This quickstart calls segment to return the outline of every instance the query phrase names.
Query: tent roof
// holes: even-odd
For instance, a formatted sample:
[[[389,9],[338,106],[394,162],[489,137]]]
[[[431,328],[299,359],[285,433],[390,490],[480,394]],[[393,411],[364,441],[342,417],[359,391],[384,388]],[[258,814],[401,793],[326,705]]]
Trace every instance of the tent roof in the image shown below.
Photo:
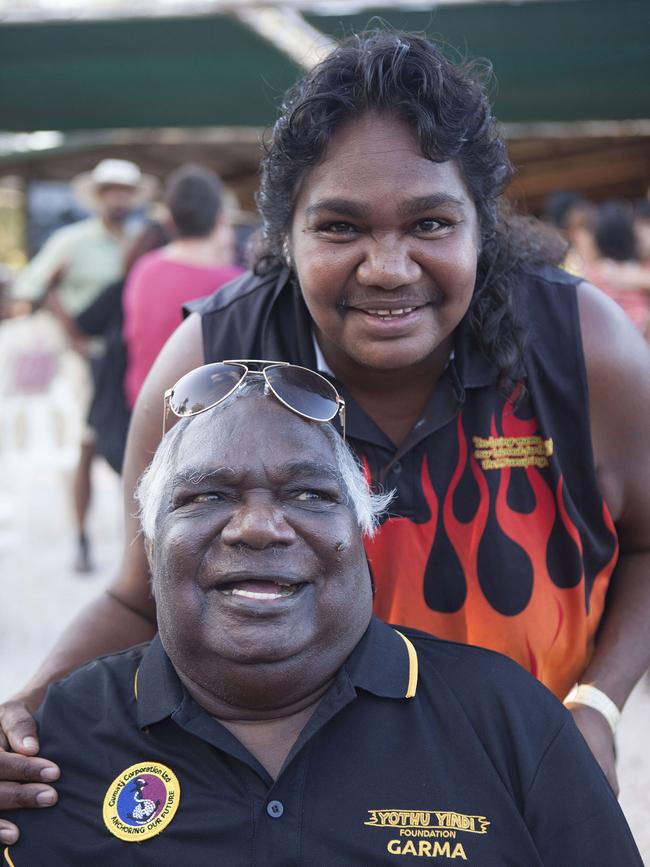
[[[188,126],[242,126],[263,124],[273,117],[277,99],[298,74],[298,68],[276,49],[236,21],[223,16],[178,19],[126,20],[32,24],[6,24],[0,27],[0,123],[4,129],[17,130],[54,129],[66,131],[80,129]]]
[[[0,25],[0,126],[6,130],[132,128],[216,126],[259,126],[273,121],[282,92],[300,73],[295,63],[233,18],[217,14],[196,17],[6,24]],[[307,15],[309,22],[319,30],[337,37],[364,28],[375,14],[393,27],[423,31],[444,41],[455,56],[488,57],[496,73],[495,108],[498,118],[510,122],[648,118],[650,102],[650,4],[645,0],[628,0],[620,5],[609,0],[542,0],[538,2],[443,5],[428,13],[383,7],[351,15]]]
[[[497,84],[494,94],[495,115],[504,122],[646,119],[650,114],[650,3],[644,0],[542,0],[542,2],[461,4],[439,6],[430,13],[377,10],[379,17],[393,27],[413,31],[423,31],[453,48],[451,56],[482,57],[492,62]],[[309,18],[319,28],[334,35],[363,29],[372,13],[368,11],[338,21]]]

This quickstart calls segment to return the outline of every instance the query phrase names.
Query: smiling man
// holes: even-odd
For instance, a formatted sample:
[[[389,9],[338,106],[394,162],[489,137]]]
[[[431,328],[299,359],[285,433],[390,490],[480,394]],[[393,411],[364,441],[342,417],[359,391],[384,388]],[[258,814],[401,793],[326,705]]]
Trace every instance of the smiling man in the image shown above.
[[[23,816],[21,840],[3,855],[6,865],[62,867],[92,859],[95,865],[260,865],[264,867],[421,864],[420,859],[490,865],[638,865],[642,863],[615,797],[568,713],[557,700],[517,664],[488,650],[445,642],[411,630],[393,628],[372,617],[372,584],[362,542],[390,498],[371,494],[361,471],[332,425],[320,420],[336,415],[341,401],[318,391],[318,375],[286,364],[257,371],[234,365],[232,386],[227,363],[191,371],[170,392],[170,407],[187,416],[166,435],[139,487],[142,526],[151,563],[160,634],[150,644],[97,660],[51,688],[38,714],[43,747],[63,768],[57,806]]]

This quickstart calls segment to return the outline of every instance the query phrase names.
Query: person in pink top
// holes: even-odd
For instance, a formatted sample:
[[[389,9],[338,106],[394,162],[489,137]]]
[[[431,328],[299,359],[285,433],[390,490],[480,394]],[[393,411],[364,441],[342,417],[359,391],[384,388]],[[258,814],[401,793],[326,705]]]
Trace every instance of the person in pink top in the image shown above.
[[[171,243],[142,257],[130,273],[123,295],[124,319],[124,338],[127,350],[127,365],[125,377],[125,391],[130,407],[134,405],[140,388],[163,345],[182,320],[182,307],[188,301],[210,294],[242,273],[242,269],[232,264],[234,252],[232,229],[223,209],[223,190],[221,181],[215,173],[199,165],[185,165],[171,174],[166,184],[165,199],[177,234]]]
[[[650,269],[639,261],[638,239],[635,233],[632,207],[628,202],[608,201],[601,204],[597,210],[594,228],[594,238],[600,257],[586,268],[583,276],[607,294],[623,309],[635,325],[648,340],[650,336]]]

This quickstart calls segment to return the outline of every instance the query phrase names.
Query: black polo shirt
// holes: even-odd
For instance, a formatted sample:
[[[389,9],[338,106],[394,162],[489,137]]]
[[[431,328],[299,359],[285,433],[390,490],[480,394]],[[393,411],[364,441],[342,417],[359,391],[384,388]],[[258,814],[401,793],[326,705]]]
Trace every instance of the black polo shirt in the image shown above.
[[[61,765],[60,800],[54,808],[20,813],[21,839],[3,858],[15,867],[99,865],[169,865],[241,867],[335,867],[464,862],[481,867],[637,866],[642,863],[615,797],[566,711],[550,693],[514,663],[489,651],[445,642],[408,630],[398,631],[374,619],[307,724],[275,781],[230,732],[200,708],[185,691],[159,641],[93,662],[50,689],[39,716],[43,752]]]
[[[527,390],[515,406],[496,389],[497,371],[481,350],[468,316],[456,328],[453,355],[415,426],[398,448],[353,399],[344,382],[333,380],[346,402],[348,441],[360,459],[372,483],[396,490],[396,496],[374,539],[365,542],[376,585],[374,612],[385,622],[401,623],[450,640],[488,647],[512,657],[563,699],[584,670],[592,652],[618,550],[616,532],[599,488],[592,450],[587,380],[582,348],[576,285],[580,281],[556,268],[519,272],[512,300],[527,337],[520,374]],[[205,362],[234,358],[278,359],[310,367],[317,366],[312,322],[297,285],[286,268],[261,277],[245,275],[212,296],[187,305],[201,315]]]

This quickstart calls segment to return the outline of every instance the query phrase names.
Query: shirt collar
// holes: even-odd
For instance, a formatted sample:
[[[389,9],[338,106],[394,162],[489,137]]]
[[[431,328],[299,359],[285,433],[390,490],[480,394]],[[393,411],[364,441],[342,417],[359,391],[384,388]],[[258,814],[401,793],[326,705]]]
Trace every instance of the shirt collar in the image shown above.
[[[414,646],[407,636],[373,616],[366,632],[343,666],[354,686],[384,698],[410,698],[415,695],[418,681],[418,656]]]
[[[312,339],[314,348],[316,363],[316,370],[321,373],[333,378],[334,378],[334,374],[326,360],[317,339],[316,334],[314,329],[312,329]]]
[[[138,725],[142,728],[157,722],[171,715],[181,704],[184,694],[184,689],[167,655],[157,633],[145,653],[137,672],[134,687],[137,703],[137,715]]]
[[[407,636],[387,625],[373,616],[365,633],[346,661],[343,666],[353,686],[370,692],[380,697],[397,699],[414,697],[418,679],[418,657],[414,646]],[[172,715],[181,706],[185,691],[162,645],[159,635],[155,636],[144,655],[136,675],[134,687],[137,703],[137,721],[141,728],[154,724]]]

